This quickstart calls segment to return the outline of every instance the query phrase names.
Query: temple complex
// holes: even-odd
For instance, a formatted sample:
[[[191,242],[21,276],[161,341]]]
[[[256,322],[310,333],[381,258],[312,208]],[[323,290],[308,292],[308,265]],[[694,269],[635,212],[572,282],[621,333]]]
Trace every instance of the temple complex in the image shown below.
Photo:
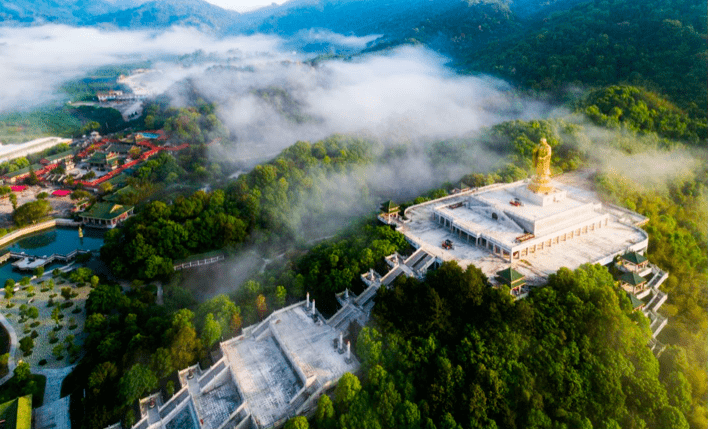
[[[531,286],[544,283],[547,276],[562,267],[574,269],[585,263],[609,264],[618,256],[631,252],[642,255],[648,246],[648,234],[639,227],[648,219],[626,209],[601,203],[594,194],[553,181],[550,174],[551,149],[544,138],[534,152],[535,175],[529,180],[471,189],[407,208],[401,217],[380,219],[396,227],[415,248],[423,249],[441,261],[455,260],[463,266],[474,264],[493,280],[500,277],[496,274],[509,267],[525,278],[525,283]]]
[[[198,364],[179,371],[180,389],[165,402],[158,392],[140,400],[140,420],[134,425],[133,429],[221,429],[246,428],[250,429],[281,427],[289,417],[305,414],[312,414],[322,393],[331,389],[345,372],[356,372],[360,365],[352,353],[350,342],[344,340],[344,330],[358,314],[340,311],[329,319],[325,319],[317,310],[315,300],[307,300],[276,311],[260,323],[243,329],[242,335],[220,343],[220,357],[212,366],[203,369]]]
[[[366,325],[380,287],[388,287],[401,275],[423,279],[428,271],[447,261],[455,261],[463,267],[473,264],[484,272],[493,287],[507,287],[516,299],[524,298],[532,288],[545,284],[548,276],[562,267],[574,269],[585,263],[606,265],[615,274],[618,286],[629,296],[632,308],[648,317],[653,336],[649,346],[657,353],[663,348],[655,338],[668,321],[656,312],[668,297],[658,289],[669,275],[645,259],[649,236],[640,228],[648,219],[624,208],[601,203],[593,193],[552,180],[550,171],[551,147],[543,138],[534,153],[535,175],[529,180],[472,189],[461,183],[451,195],[408,207],[402,214],[399,206],[390,200],[382,205],[378,218],[402,233],[415,250],[407,257],[396,253],[384,258],[389,270],[382,275],[372,269],[360,276],[366,287],[358,296],[347,290],[336,295],[339,310],[327,320],[318,312],[315,301],[309,299],[274,312],[259,324],[245,328],[243,334],[220,344],[220,356],[210,368],[202,369],[198,365],[179,371],[180,389],[164,403],[159,393],[140,400],[141,417],[134,429],[184,429],[279,428],[289,417],[314,414],[318,397],[333,387],[344,372],[355,372],[360,365],[343,336],[352,322]]]

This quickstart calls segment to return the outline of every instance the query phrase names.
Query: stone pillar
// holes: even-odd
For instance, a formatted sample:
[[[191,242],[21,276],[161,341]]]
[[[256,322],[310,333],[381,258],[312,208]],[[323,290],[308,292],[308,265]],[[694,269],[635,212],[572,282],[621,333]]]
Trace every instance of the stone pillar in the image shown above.
[[[316,315],[315,300],[314,298],[312,301],[312,316],[315,316]]]
[[[309,308],[309,292],[307,292],[306,297],[306,309]]]

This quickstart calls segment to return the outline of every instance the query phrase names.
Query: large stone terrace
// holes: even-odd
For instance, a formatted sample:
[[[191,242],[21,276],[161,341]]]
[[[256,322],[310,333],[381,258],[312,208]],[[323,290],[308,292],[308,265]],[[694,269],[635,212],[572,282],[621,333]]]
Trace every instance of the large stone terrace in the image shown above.
[[[548,275],[563,267],[574,269],[585,263],[609,263],[614,256],[631,251],[644,251],[648,243],[648,235],[635,224],[642,219],[615,208],[602,205],[601,214],[607,217],[607,223],[602,226],[565,240],[541,240],[544,245],[536,246],[534,250],[515,258],[499,255],[484,247],[476,245],[475,241],[466,239],[459,231],[453,231],[434,220],[434,210],[442,206],[447,207],[468,203],[473,196],[476,200],[499,198],[506,188],[514,189],[524,182],[518,182],[507,185],[491,185],[408,208],[405,213],[406,221],[396,221],[397,230],[405,235],[408,241],[416,248],[421,248],[442,261],[456,261],[463,267],[473,264],[482,270],[489,278],[493,278],[497,272],[511,265],[525,276],[528,284],[543,284]],[[476,214],[460,217],[480,231],[491,231],[490,236],[495,232],[504,235],[518,235],[524,232],[522,228],[508,228],[497,219]],[[599,203],[591,192],[582,191],[560,183],[555,183],[557,188],[567,191],[574,199],[593,206],[596,211]],[[441,245],[447,239],[454,244],[452,249],[443,249]],[[512,207],[514,212],[523,213],[524,207]],[[469,211],[464,205],[451,211]],[[574,219],[562,219],[564,223],[572,223]],[[534,216],[538,216],[538,208],[534,208]],[[502,199],[509,200],[505,194]],[[578,204],[570,202],[564,205]]]

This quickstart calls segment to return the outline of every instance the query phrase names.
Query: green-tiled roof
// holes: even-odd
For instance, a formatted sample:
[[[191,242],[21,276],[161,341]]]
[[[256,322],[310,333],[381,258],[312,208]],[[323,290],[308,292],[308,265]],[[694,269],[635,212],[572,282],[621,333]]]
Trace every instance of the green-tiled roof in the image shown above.
[[[392,213],[399,210],[399,206],[392,201],[390,200],[381,205],[381,211],[384,213]]]
[[[627,294],[629,298],[633,309],[637,309],[638,308],[644,304],[644,302],[638,298],[633,294],[629,293],[627,293]]]
[[[109,156],[107,153],[103,152],[96,152],[89,158],[88,162],[91,163],[106,163],[117,160],[118,156],[117,155],[113,155]]]
[[[647,259],[646,257],[636,252],[631,252],[626,254],[625,254],[620,257],[624,260],[634,264],[637,265],[648,260]]]
[[[31,429],[32,405],[32,395],[27,395],[4,403],[0,404],[0,420],[5,420],[4,429]]]
[[[114,152],[123,154],[127,154],[133,146],[134,147],[138,147],[130,143],[126,143],[120,142],[122,143],[113,143],[109,145],[106,149],[106,151],[110,152]]]
[[[30,169],[32,169],[36,172],[44,168],[44,166],[40,164],[34,164],[29,167],[27,167],[5,174],[5,177],[10,178],[16,177],[22,175],[29,173]]]
[[[119,187],[124,185],[128,182],[127,181],[130,176],[125,174],[126,173],[121,173],[114,177],[113,177],[105,182],[103,183],[109,183],[115,187]]]
[[[61,152],[54,155],[48,156],[43,159],[45,159],[50,162],[56,160],[62,159],[68,157],[73,156],[74,154],[72,150],[68,150],[68,151]]]
[[[634,272],[628,272],[620,276],[620,280],[625,283],[629,284],[633,286],[636,286],[647,281],[646,280],[645,278],[639,275]]]
[[[496,275],[506,283],[511,284],[520,280],[522,280],[526,277],[524,275],[510,267],[503,270],[497,272]]]
[[[116,218],[125,213],[133,209],[133,206],[127,206],[111,203],[95,203],[90,209],[81,214],[82,217],[86,217],[98,219],[109,220]]]

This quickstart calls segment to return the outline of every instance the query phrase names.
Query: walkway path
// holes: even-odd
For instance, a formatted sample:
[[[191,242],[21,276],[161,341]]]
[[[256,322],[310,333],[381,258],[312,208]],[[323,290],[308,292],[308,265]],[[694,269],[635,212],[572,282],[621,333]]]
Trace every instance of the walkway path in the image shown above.
[[[69,395],[61,399],[61,385],[67,375],[72,372],[76,365],[72,365],[67,367],[56,369],[49,369],[35,368],[31,371],[35,374],[45,375],[47,379],[45,389],[43,406],[35,409],[33,413],[35,421],[34,427],[38,429],[69,429],[71,425],[69,413]]]
[[[69,412],[69,401],[70,397],[67,396],[51,403],[38,408],[34,409],[33,414],[33,427],[36,429],[71,429],[71,422]]]
[[[44,396],[44,400],[43,404],[49,404],[61,398],[61,386],[64,379],[68,374],[72,372],[76,365],[72,365],[62,368],[54,369],[32,368],[32,373],[35,374],[45,375],[47,378]]]
[[[5,329],[8,333],[10,338],[10,345],[8,365],[8,374],[1,379],[0,380],[0,385],[4,383],[10,379],[13,375],[14,370],[16,366],[16,358],[18,351],[18,344],[19,346],[17,335],[13,327],[0,311],[0,323]]]

